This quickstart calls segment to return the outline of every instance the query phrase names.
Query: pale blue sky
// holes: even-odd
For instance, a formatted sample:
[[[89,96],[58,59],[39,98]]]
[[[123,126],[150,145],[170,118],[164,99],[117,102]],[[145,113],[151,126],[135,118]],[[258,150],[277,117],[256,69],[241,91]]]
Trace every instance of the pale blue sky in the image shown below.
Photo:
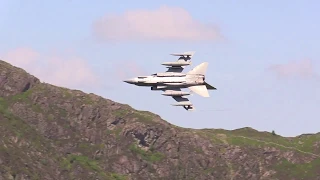
[[[314,74],[319,73],[320,69],[320,20],[320,1],[240,1],[180,1],[163,1],[159,4],[155,1],[121,1],[121,5],[115,1],[75,1],[70,0],[44,1],[0,0],[0,58],[8,51],[21,47],[28,47],[40,53],[48,55],[54,51],[64,52],[71,49],[74,56],[80,57],[88,62],[102,79],[105,86],[88,88],[82,87],[77,87],[86,92],[93,92],[106,98],[122,103],[128,104],[134,108],[154,112],[170,123],[187,128],[214,128],[233,129],[245,127],[250,127],[262,131],[272,131],[285,136],[293,136],[305,133],[314,133],[320,131],[320,83],[318,78],[301,78],[297,77],[279,78],[268,69],[271,65],[290,63],[307,59],[311,60]],[[157,10],[161,5],[184,8],[196,20],[203,23],[212,23],[220,29],[221,34],[225,37],[225,41],[187,42],[170,41],[110,42],[98,42],[93,35],[93,23],[107,13],[121,14],[127,11],[143,9],[148,10]],[[182,108],[170,106],[175,101],[169,97],[162,96],[160,92],[123,83],[120,78],[115,78],[114,70],[125,69],[118,66],[122,63],[131,62],[148,74],[167,70],[159,64],[165,61],[176,60],[170,53],[189,51],[196,51],[193,61],[194,66],[206,60],[209,64],[206,80],[219,90],[210,92],[211,98],[204,98],[197,95],[191,96],[190,100],[194,103],[197,111],[189,113]]]

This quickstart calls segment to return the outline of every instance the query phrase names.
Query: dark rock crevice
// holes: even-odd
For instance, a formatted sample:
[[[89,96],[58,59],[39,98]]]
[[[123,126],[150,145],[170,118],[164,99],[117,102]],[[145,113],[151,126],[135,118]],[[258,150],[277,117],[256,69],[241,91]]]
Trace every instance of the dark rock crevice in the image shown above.
[[[135,136],[133,137],[139,140],[138,144],[144,146],[145,147],[149,147],[149,145],[146,141],[146,139],[145,141],[146,135],[148,133],[141,134],[143,133],[135,132],[133,135]]]
[[[31,83],[29,81],[22,90],[22,92],[25,92],[30,89]]]

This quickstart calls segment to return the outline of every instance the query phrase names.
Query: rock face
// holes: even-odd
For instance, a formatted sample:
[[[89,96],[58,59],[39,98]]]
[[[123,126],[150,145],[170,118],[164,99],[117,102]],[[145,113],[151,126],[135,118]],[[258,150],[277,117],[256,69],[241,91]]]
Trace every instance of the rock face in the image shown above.
[[[178,179],[211,180],[276,179],[320,179],[320,134],[307,135],[291,138],[286,138],[267,132],[259,132],[250,128],[245,128],[229,131],[218,129],[208,129],[196,130],[177,127],[163,120],[157,115],[148,112],[138,111],[127,105],[117,103],[93,94],[86,94],[80,91],[72,90],[43,83],[23,70],[1,61],[0,63],[0,179],[86,179],[143,180],[154,179],[173,180]]]

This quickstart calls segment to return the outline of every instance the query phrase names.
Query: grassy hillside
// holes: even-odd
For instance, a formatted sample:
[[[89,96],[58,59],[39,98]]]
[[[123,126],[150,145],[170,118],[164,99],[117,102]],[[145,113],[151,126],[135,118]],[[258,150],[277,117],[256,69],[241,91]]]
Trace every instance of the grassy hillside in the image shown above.
[[[0,61],[0,133],[1,137],[0,146],[0,179],[112,179],[117,180],[138,179],[235,179],[320,179],[320,134],[304,135],[292,138],[286,138],[267,132],[260,132],[250,128],[243,128],[231,131],[219,129],[204,129],[200,130],[181,128],[168,123],[153,113],[135,110],[129,106],[112,101],[93,94],[87,94],[77,90],[72,90],[40,82],[37,78],[19,68],[12,66],[4,61]]]

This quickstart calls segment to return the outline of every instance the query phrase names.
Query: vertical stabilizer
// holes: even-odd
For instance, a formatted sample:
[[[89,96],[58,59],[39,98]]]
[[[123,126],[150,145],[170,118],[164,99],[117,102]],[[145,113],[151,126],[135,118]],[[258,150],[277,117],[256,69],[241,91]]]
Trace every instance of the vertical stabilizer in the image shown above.
[[[194,92],[203,97],[209,97],[209,95],[208,91],[206,87],[206,85],[199,85],[197,86],[192,86],[188,87],[190,90]]]
[[[200,64],[188,72],[187,74],[198,74],[205,75],[207,70],[208,64],[208,62],[204,62]]]

